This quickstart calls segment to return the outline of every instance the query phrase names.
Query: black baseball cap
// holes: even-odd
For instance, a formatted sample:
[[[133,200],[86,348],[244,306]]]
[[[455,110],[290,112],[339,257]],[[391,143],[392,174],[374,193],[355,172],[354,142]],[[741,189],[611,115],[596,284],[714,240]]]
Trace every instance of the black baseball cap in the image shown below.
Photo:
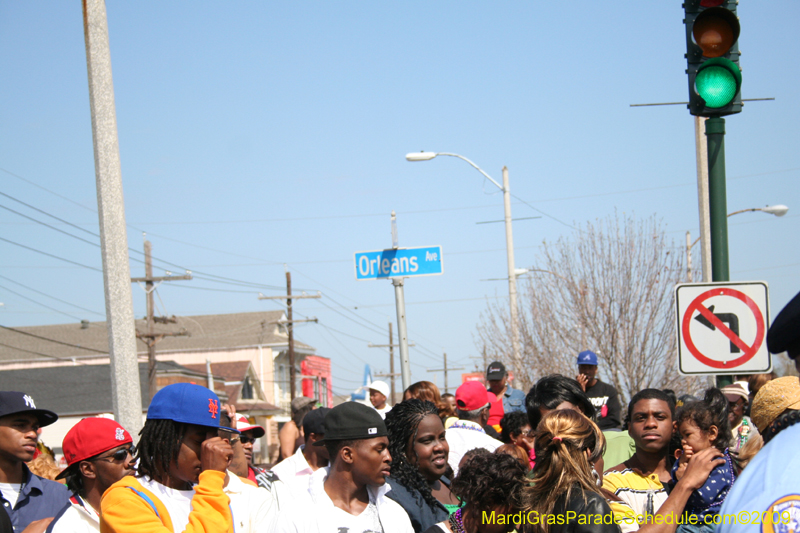
[[[310,412],[303,418],[302,425],[305,436],[313,433],[319,435],[325,435],[325,426],[324,422],[326,414],[332,410],[329,408],[322,407],[322,408],[315,409]]]
[[[769,329],[767,336],[767,342],[768,350],[772,353],[776,353],[786,352],[792,360],[800,356],[800,293],[798,293],[781,311],[773,321]]]
[[[498,380],[503,378],[506,374],[506,369],[502,362],[496,361],[490,364],[487,368],[486,375],[487,380]]]
[[[57,421],[58,415],[52,411],[36,408],[34,400],[30,395],[22,392],[10,391],[0,391],[0,417],[21,413],[31,414],[37,417],[40,427],[44,427]]]
[[[327,441],[357,440],[388,436],[388,432],[383,420],[376,410],[363,404],[351,401],[339,405],[331,409],[324,418],[324,439],[314,443],[315,446],[322,446]]]

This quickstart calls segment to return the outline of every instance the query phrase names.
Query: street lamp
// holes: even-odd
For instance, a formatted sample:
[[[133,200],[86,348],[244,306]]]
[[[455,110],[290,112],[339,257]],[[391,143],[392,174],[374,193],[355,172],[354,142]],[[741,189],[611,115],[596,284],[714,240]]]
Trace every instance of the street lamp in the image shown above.
[[[503,167],[503,184],[501,185],[474,163],[465,157],[454,153],[434,152],[423,152],[410,153],[405,156],[407,161],[413,162],[430,160],[438,156],[449,156],[458,158],[468,163],[503,192],[504,204],[504,216],[506,239],[508,270],[510,317],[512,337],[512,355],[517,371],[521,373],[522,363],[520,347],[518,321],[517,295],[516,278],[518,274],[514,265],[514,255],[512,230],[511,206],[508,173],[507,167]]]
[[[785,216],[789,209],[786,205],[778,204],[780,205],[769,206],[769,205],[762,208],[751,208],[738,210],[727,214],[728,218],[734,215],[749,212],[759,211],[779,217]],[[691,250],[696,243],[700,240],[700,236],[692,242],[689,231],[686,231],[686,238],[687,270],[687,277],[689,282],[693,282]]]

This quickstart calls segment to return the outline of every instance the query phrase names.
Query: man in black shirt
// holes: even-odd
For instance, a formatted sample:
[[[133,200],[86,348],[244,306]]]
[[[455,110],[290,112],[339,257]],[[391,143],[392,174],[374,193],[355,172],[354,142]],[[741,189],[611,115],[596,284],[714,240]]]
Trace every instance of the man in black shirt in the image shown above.
[[[577,361],[579,373],[576,378],[595,408],[597,415],[597,423],[601,430],[618,430],[621,426],[621,407],[617,391],[612,385],[603,382],[596,377],[598,361],[597,355],[589,350],[579,352]]]

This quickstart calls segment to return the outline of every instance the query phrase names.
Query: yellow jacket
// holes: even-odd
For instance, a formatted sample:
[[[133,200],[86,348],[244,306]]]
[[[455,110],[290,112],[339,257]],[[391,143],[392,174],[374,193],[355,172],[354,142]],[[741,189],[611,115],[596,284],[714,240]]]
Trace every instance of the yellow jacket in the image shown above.
[[[154,494],[143,487],[135,477],[127,476],[107,489],[102,498],[100,529],[101,533],[173,533],[173,526],[166,507]],[[234,533],[229,497],[222,491],[226,472],[204,471],[199,475],[199,483],[194,486],[195,493],[192,499],[192,510],[189,515],[189,521],[184,532],[189,533]]]

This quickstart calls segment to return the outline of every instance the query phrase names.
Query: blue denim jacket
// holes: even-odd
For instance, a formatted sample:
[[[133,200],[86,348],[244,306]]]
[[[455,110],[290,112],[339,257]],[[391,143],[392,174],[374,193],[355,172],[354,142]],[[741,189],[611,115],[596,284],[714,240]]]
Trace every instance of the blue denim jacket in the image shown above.
[[[517,389],[514,389],[508,386],[503,396],[503,406],[505,414],[516,411],[526,412],[525,401],[526,394],[522,391]]]
[[[32,522],[44,518],[54,517],[66,506],[70,504],[69,499],[71,494],[65,485],[33,475],[23,462],[23,471],[25,479],[21,487],[20,493],[13,510],[8,502],[0,493],[0,500],[11,521],[14,531],[20,532]]]

